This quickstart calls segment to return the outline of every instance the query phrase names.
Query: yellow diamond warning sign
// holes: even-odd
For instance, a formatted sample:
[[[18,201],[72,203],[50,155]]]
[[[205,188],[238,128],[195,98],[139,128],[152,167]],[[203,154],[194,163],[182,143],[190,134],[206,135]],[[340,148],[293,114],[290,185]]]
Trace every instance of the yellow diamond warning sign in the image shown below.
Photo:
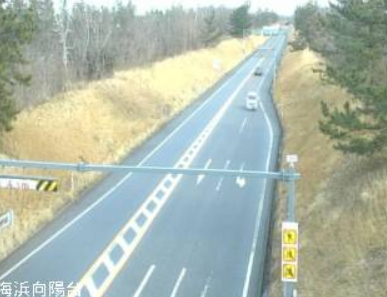
[[[294,230],[284,229],[283,234],[283,243],[286,244],[296,244],[297,242],[297,232]]]
[[[282,280],[285,281],[292,282],[296,282],[297,280],[297,266],[294,264],[283,264],[282,267]]]
[[[286,247],[286,245],[283,249],[283,261],[286,262],[296,262],[297,260],[297,249],[294,247]]]
[[[298,223],[290,222],[283,222],[282,225],[282,244],[295,245],[299,244],[298,243]]]

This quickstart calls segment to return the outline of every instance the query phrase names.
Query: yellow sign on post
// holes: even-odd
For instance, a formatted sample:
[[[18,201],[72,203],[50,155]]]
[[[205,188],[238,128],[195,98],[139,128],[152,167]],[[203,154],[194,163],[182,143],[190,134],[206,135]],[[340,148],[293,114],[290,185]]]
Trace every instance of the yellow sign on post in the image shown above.
[[[283,257],[284,261],[289,262],[296,262],[297,260],[297,249],[294,247],[289,247],[285,246],[283,249]]]
[[[294,264],[284,264],[283,267],[283,278],[287,280],[287,281],[291,281],[295,279],[297,279],[297,266]]]
[[[297,243],[297,232],[294,230],[285,229],[283,233],[283,243],[286,244],[292,244],[292,245]]]
[[[297,282],[298,266],[298,223],[290,222],[283,222],[282,227],[282,272],[282,282]]]

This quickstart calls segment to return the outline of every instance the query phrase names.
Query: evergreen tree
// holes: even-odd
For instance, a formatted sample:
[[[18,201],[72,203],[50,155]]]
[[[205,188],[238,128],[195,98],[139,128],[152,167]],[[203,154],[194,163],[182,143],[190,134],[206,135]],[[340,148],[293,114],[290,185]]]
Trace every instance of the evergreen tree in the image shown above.
[[[251,25],[251,17],[249,13],[250,6],[251,5],[247,3],[243,5],[234,10],[230,17],[231,29],[231,35],[238,37],[244,37],[245,33],[246,30],[250,29]]]
[[[298,7],[297,8],[294,15],[294,26],[298,33],[296,38],[292,45],[295,50],[300,50],[304,49],[313,42],[313,36],[317,30],[316,26],[315,26],[318,18],[319,8],[314,2],[308,2],[306,5]]]
[[[22,50],[23,45],[27,43],[31,38],[34,26],[33,15],[26,5],[21,1],[16,1],[12,2],[4,0],[0,0],[0,133],[11,128],[11,122],[16,114],[16,107],[12,97],[14,88],[18,84],[27,84],[30,78],[21,72],[20,66],[26,62],[23,57]]]
[[[324,23],[332,41],[332,50],[321,52],[327,60],[327,65],[323,75],[324,80],[344,88],[353,98],[349,101],[344,103],[342,108],[333,108],[322,102],[322,109],[325,119],[319,123],[321,131],[336,141],[335,147],[343,152],[361,155],[371,155],[385,150],[387,146],[387,12],[387,0],[338,0],[336,5],[331,4],[331,8]]]
[[[323,21],[327,12],[326,9],[319,7],[316,1],[309,1],[306,5],[298,7],[297,8],[294,15],[294,26],[297,31],[296,39],[291,43],[293,50],[302,50],[309,47],[313,50],[318,51],[322,51],[330,49],[331,42],[329,36],[323,26]]]

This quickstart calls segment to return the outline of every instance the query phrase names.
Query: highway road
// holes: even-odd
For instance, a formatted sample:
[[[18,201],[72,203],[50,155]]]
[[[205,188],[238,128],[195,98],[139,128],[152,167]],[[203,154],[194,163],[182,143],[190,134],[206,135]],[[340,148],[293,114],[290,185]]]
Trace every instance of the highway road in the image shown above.
[[[267,241],[268,223],[273,193],[273,182],[268,180],[200,176],[125,174],[116,173],[108,176],[71,207],[64,212],[51,224],[0,264],[0,283],[17,285],[23,282],[32,289],[34,283],[35,296],[59,296],[73,286],[81,290],[81,296],[154,297],[194,296],[198,297],[257,296],[261,288]],[[204,95],[129,156],[123,163],[133,165],[166,166],[247,170],[276,170],[280,130],[270,94],[274,73],[286,41],[284,34],[271,38],[253,55]],[[261,99],[258,111],[247,111],[243,105],[248,91],[257,91]],[[258,64],[264,69],[262,77],[251,75]]]

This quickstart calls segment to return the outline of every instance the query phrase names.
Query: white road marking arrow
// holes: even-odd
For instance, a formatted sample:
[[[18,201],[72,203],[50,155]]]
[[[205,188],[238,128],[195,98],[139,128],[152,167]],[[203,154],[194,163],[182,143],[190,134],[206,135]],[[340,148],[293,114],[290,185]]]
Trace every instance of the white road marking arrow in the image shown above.
[[[242,177],[238,176],[236,179],[236,184],[241,188],[245,187],[246,183],[246,179]],[[244,165],[244,162],[241,166],[240,171],[243,171],[245,163]]]
[[[245,178],[237,177],[236,182],[240,188],[242,188],[246,185],[246,181]]]

